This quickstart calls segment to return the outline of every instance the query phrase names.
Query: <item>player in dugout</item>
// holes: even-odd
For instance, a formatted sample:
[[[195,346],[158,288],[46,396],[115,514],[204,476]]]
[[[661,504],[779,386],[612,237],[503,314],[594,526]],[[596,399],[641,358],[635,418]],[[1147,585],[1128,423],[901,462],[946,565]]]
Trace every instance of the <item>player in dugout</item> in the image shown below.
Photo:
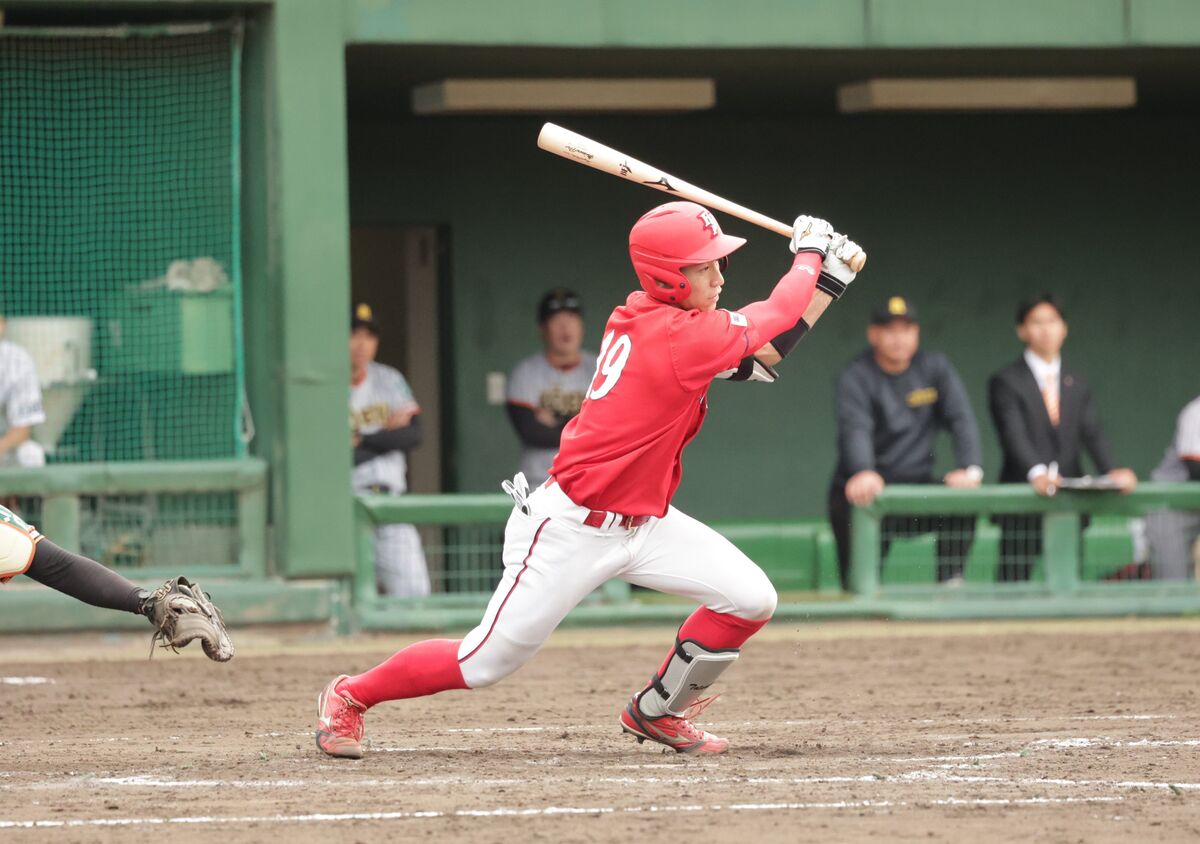
[[[867,336],[870,347],[843,369],[837,381],[838,461],[829,491],[828,505],[843,589],[848,589],[851,554],[850,505],[865,506],[871,504],[888,483],[934,484],[934,443],[939,429],[950,432],[956,465],[940,479],[944,485],[957,488],[979,487],[983,476],[980,440],[977,422],[958,374],[943,353],[920,350],[920,328],[915,307],[905,297],[893,296],[873,310]],[[887,555],[891,539],[933,532],[937,534],[937,581],[946,584],[959,583],[974,536],[974,517],[910,516],[895,514],[883,517],[881,559]]]
[[[350,399],[351,444],[353,451],[352,489],[358,494],[402,495],[408,491],[408,453],[422,444],[424,434],[420,407],[405,377],[396,369],[376,361],[380,343],[380,327],[370,306],[360,302],[351,313],[349,350],[351,366]],[[401,597],[423,597],[430,594],[431,586],[427,563],[418,530],[413,524],[395,523],[378,525],[374,530],[377,584],[384,594]]]
[[[582,349],[584,330],[581,301],[577,294],[561,287],[546,292],[538,305],[537,318],[544,349],[518,362],[508,377],[507,413],[521,443],[520,470],[533,486],[539,485],[547,478],[565,426],[579,411],[595,370],[596,354]]]
[[[768,298],[732,311],[719,307],[728,256],[746,241],[724,234],[710,211],[692,202],[669,202],[643,215],[630,230],[629,252],[640,286],[607,319],[597,366],[579,414],[566,427],[547,482],[530,491],[522,474],[503,484],[515,502],[506,527],[503,576],[479,625],[462,639],[433,639],[415,643],[361,675],[334,677],[318,697],[317,747],[331,756],[361,758],[365,711],[382,702],[488,686],[510,675],[534,656],[568,612],[610,578],[690,599],[700,605],[683,623],[663,662],[618,715],[623,732],[686,753],[722,753],[730,743],[692,723],[713,699],[705,693],[738,656],[742,645],[771,618],[778,600],[774,588],[760,568],[720,534],[670,505],[682,475],[681,452],[698,433],[706,416],[708,388],[716,376],[772,380],[772,371],[752,358],[761,349],[777,357],[785,355],[856,276],[850,266],[862,250],[824,220],[800,216],[791,243],[794,261]],[[565,695],[588,688],[581,676],[562,678]]]

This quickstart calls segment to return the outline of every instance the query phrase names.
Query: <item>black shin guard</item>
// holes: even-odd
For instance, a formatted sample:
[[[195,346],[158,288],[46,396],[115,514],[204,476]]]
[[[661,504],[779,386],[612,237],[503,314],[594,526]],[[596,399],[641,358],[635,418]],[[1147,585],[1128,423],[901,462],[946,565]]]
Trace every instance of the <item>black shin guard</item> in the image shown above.
[[[26,574],[40,583],[86,603],[103,608],[141,614],[141,601],[145,594],[143,590],[119,574],[88,558],[69,552],[43,538],[36,546],[34,558]]]

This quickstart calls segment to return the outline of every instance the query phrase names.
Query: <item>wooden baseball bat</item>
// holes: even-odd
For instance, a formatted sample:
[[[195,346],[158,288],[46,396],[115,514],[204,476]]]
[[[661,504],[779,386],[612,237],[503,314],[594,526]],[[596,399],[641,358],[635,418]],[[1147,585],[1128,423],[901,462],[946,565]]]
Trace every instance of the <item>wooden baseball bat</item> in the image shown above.
[[[723,212],[789,238],[793,236],[793,227],[705,190],[618,151],[552,123],[545,123],[539,134],[537,144],[542,149],[582,164]],[[861,253],[849,264],[855,272],[861,271],[866,262],[866,253]]]

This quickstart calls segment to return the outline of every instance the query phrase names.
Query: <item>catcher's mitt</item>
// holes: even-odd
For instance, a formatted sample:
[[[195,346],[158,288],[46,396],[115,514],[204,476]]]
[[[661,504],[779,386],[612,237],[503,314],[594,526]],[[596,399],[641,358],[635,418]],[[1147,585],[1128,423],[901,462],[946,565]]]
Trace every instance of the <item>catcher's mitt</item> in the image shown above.
[[[225,627],[221,613],[211,601],[211,597],[196,584],[181,576],[170,579],[143,599],[141,609],[156,629],[152,639],[151,656],[155,644],[176,651],[196,639],[200,639],[205,655],[218,662],[227,662],[234,656],[234,647]]]

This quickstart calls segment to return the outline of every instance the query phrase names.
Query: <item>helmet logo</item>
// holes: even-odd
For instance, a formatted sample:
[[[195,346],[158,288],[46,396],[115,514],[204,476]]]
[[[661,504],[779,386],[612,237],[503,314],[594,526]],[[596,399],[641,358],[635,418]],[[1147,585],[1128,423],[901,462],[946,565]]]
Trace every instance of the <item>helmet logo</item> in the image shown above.
[[[702,221],[704,229],[708,229],[712,232],[711,237],[715,238],[722,233],[713,215],[706,209],[702,209],[697,217]]]

